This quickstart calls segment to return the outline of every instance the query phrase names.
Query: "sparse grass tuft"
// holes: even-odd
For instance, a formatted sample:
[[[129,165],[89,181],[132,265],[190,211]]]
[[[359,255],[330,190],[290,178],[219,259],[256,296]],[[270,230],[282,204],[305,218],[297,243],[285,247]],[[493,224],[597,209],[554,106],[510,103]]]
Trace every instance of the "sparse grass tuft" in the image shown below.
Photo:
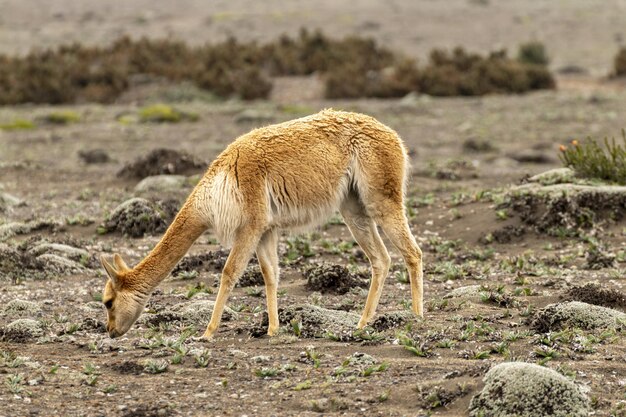
[[[626,131],[622,129],[623,145],[616,142],[615,138],[610,139],[604,138],[604,148],[591,138],[580,142],[575,140],[571,142],[570,146],[561,145],[559,157],[565,166],[573,168],[579,176],[587,178],[603,180],[626,185]]]

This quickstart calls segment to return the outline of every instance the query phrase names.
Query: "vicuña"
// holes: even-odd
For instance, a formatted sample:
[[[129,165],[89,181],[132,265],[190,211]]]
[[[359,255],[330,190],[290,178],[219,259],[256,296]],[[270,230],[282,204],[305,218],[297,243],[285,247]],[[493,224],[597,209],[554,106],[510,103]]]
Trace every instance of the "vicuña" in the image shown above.
[[[211,318],[203,337],[210,338],[218,328],[227,299],[255,251],[265,284],[269,321],[268,335],[275,335],[279,326],[277,299],[279,268],[277,246],[280,230],[300,230],[318,225],[338,210],[355,239],[369,259],[372,270],[371,285],[358,327],[363,328],[374,315],[390,265],[390,257],[378,232],[378,225],[402,254],[409,273],[413,312],[423,317],[423,287],[422,254],[410,230],[404,208],[404,193],[408,167],[407,150],[396,132],[369,116],[347,112],[325,110],[314,115],[254,130],[238,138],[216,158],[193,191],[156,247],[135,268],[129,268],[118,254],[114,255],[112,264],[102,257],[101,261],[109,277],[103,292],[103,301],[108,313],[107,329],[111,338],[125,334],[140,315],[151,293],[168,275],[198,237],[211,226],[223,246],[230,246],[231,250],[222,272],[220,284]]]

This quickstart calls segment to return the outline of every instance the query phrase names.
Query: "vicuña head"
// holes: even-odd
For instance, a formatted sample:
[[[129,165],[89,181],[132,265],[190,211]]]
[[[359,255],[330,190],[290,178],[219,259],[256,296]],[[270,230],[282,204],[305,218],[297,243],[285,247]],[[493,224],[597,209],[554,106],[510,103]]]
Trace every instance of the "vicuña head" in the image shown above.
[[[112,265],[102,257],[102,263],[109,277],[103,293],[103,299],[108,311],[107,329],[112,338],[125,334],[142,312],[150,293],[170,272],[198,237],[211,226],[223,245],[232,247],[224,267],[211,319],[203,336],[209,339],[218,328],[228,296],[243,273],[251,256],[256,252],[265,284],[269,320],[268,335],[274,335],[278,329],[277,293],[279,270],[277,247],[280,230],[300,230],[318,225],[338,210],[343,217],[354,238],[368,257],[372,268],[371,286],[358,327],[363,328],[374,315],[390,265],[390,258],[378,231],[378,225],[402,254],[409,272],[413,310],[418,316],[423,316],[422,254],[410,230],[404,210],[404,191],[408,169],[406,149],[398,135],[391,129],[372,118],[361,114],[325,110],[311,116],[255,130],[238,138],[217,157],[193,191],[158,244],[138,265],[131,269],[115,254]]]
[[[102,295],[102,300],[107,310],[107,322],[106,327],[107,331],[112,338],[118,337],[126,333],[141,314],[150,295],[128,285],[129,282],[137,281],[130,278],[133,272],[125,263],[119,255],[115,254],[113,258],[114,265],[110,264],[102,255],[101,262],[109,277],[105,285]]]

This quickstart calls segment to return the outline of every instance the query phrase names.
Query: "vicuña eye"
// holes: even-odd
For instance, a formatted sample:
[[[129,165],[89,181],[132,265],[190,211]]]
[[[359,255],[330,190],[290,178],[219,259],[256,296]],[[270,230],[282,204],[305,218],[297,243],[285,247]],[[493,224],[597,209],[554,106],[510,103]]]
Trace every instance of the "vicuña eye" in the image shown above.
[[[113,301],[112,299],[107,301],[104,304],[107,309],[111,309],[112,307]]]

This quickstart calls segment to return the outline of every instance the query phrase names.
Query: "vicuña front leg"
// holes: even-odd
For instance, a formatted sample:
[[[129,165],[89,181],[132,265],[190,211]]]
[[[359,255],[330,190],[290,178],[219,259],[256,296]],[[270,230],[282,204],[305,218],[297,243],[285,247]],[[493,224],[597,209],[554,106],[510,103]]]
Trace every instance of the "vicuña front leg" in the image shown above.
[[[277,246],[278,234],[276,229],[266,232],[262,237],[257,248],[256,252],[262,274],[264,279],[266,292],[267,308],[269,320],[268,335],[271,336],[275,335],[279,326],[277,302],[277,289],[279,278],[279,272]]]
[[[246,230],[245,233],[239,233],[234,245],[233,246],[223,269],[218,293],[210,321],[205,332],[202,337],[207,339],[211,337],[219,326],[225,305],[230,294],[236,283],[243,273],[251,257],[258,240],[258,235]]]

